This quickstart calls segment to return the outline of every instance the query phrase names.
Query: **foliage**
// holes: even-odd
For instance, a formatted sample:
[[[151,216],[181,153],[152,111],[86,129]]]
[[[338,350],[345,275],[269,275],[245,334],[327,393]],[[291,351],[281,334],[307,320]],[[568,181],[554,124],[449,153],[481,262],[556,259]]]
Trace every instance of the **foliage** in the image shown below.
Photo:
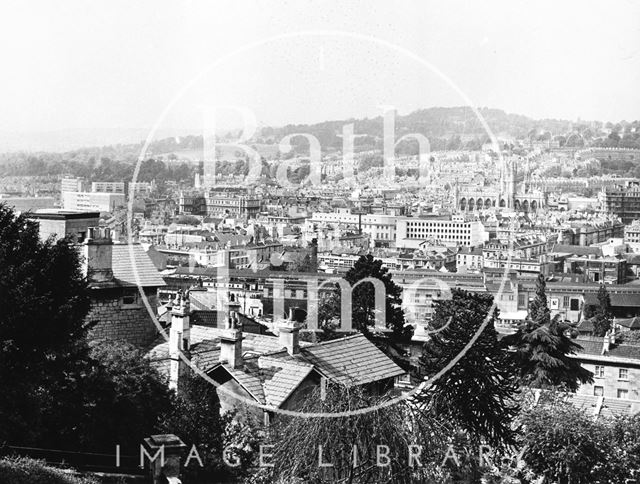
[[[90,324],[85,321],[90,305],[90,296],[82,272],[79,252],[68,240],[41,242],[37,224],[23,215],[17,216],[4,205],[0,205],[0,295],[3,311],[0,317],[0,380],[3,390],[0,394],[0,440],[14,445],[106,451],[111,452],[116,444],[137,449],[142,439],[157,431],[160,415],[166,413],[171,405],[170,394],[166,384],[139,350],[126,343],[103,341],[90,345],[86,339]]]
[[[579,361],[570,357],[581,350],[581,346],[570,339],[573,330],[569,325],[558,321],[558,317],[551,319],[546,297],[546,285],[544,276],[539,275],[536,287],[536,296],[530,307],[529,318],[520,326],[515,334],[507,336],[502,340],[504,344],[510,346],[515,350],[514,357],[519,369],[520,384],[539,388],[560,387],[573,391],[577,390],[580,384],[592,381],[593,374],[581,366]]]
[[[136,453],[144,438],[158,432],[162,416],[170,411],[172,403],[171,394],[166,383],[141,350],[126,342],[103,340],[92,344],[92,367],[78,384],[78,390],[71,408],[77,416],[75,439],[83,449],[102,451],[111,451],[118,443],[124,452],[129,451]]]
[[[0,484],[98,484],[98,481],[89,477],[76,476],[67,472],[62,469],[50,467],[43,461],[20,457],[9,457],[0,460]]]
[[[0,384],[3,389],[0,393],[0,440],[20,444],[27,444],[50,439],[60,444],[61,435],[73,429],[62,429],[58,416],[65,413],[65,406],[73,401],[78,380],[85,370],[89,351],[85,337],[88,327],[85,323],[85,317],[89,309],[89,294],[81,272],[79,254],[67,240],[40,242],[38,224],[27,219],[25,215],[16,216],[6,205],[0,205],[0,302],[3,310],[0,319]]]
[[[605,285],[601,284],[598,291],[597,297],[599,303],[595,311],[593,318],[594,336],[605,336],[607,332],[611,329],[612,324],[611,305],[610,297]]]
[[[261,469],[261,473],[251,482],[302,482],[315,483],[350,482],[390,482],[399,483],[422,482],[443,482],[447,471],[440,466],[450,439],[449,429],[432,419],[423,419],[403,402],[383,408],[376,408],[377,404],[384,402],[386,398],[369,395],[360,387],[349,387],[328,385],[325,400],[321,400],[319,391],[312,392],[304,402],[300,411],[307,412],[326,412],[335,413],[367,408],[366,412],[328,418],[324,417],[306,417],[284,418],[273,424],[268,441],[273,446],[265,451],[274,455],[269,460],[275,467]],[[423,444],[419,460],[422,467],[409,465],[409,446]],[[377,465],[377,445],[389,447],[389,465],[385,467]],[[331,463],[333,467],[319,467],[320,455],[319,445],[322,445],[322,463]],[[354,466],[354,445],[357,450]]]
[[[517,332],[504,338],[504,343],[513,347],[515,351],[514,358],[518,365],[520,382],[524,385],[539,388],[556,387],[574,391],[583,383],[591,382],[593,377],[591,372],[582,367],[579,361],[571,357],[581,349],[580,345],[573,341],[567,336],[572,329],[565,323],[561,323],[555,318],[550,323],[542,325],[531,320],[527,320],[519,327]]]
[[[531,303],[529,310],[529,318],[539,325],[549,324],[550,320],[550,312],[547,301],[546,292],[546,283],[544,274],[539,274],[536,283],[535,295],[534,299]]]
[[[511,423],[519,408],[515,399],[518,389],[516,380],[517,370],[511,357],[498,343],[494,323],[495,314],[489,314],[492,308],[493,299],[491,295],[470,293],[454,288],[451,299],[436,302],[433,326],[440,331],[432,335],[431,340],[424,345],[420,365],[425,375],[432,376],[441,371],[462,353],[461,358],[428,388],[415,396],[416,400],[424,407],[441,418],[450,419],[476,439],[497,447],[514,442]],[[478,331],[478,338],[467,348]]]
[[[215,477],[220,478],[228,469],[222,461],[223,442],[221,438],[224,430],[224,424],[220,415],[220,404],[215,386],[196,375],[192,375],[182,381],[179,393],[174,395],[171,409],[164,417],[161,428],[164,433],[172,433],[180,436],[187,446],[188,452],[194,445],[196,450],[189,461],[189,465],[183,469],[183,477],[190,482],[208,482]]]
[[[383,283],[385,290],[385,320],[386,328],[390,329],[394,339],[406,339],[411,337],[412,327],[405,324],[404,312],[401,306],[401,298],[402,288],[393,281],[386,267],[382,267],[382,262],[369,254],[359,258],[351,269],[345,274],[345,279],[352,287],[357,284],[352,293],[352,328],[370,336],[375,324],[376,317],[375,292],[373,285],[369,282],[360,282],[367,278],[379,279]],[[338,297],[329,297],[322,300],[319,309],[320,319],[326,321],[339,320],[342,294]]]
[[[523,458],[528,468],[536,475],[561,483],[599,483],[624,482],[632,477],[632,471],[640,467],[640,417],[622,417],[594,420],[584,409],[580,409],[566,403],[557,403],[551,406],[542,405],[525,412],[522,418],[523,431],[519,443],[524,447]]]

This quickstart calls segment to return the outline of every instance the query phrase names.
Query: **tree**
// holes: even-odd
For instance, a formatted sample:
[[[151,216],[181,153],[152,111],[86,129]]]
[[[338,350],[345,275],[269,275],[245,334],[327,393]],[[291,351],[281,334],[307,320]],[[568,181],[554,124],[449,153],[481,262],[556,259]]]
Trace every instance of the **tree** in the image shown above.
[[[594,336],[605,336],[607,332],[611,329],[612,324],[610,296],[604,284],[601,284],[598,291],[597,297],[599,304],[593,317]]]
[[[515,350],[514,357],[519,369],[520,384],[539,388],[560,387],[574,392],[583,383],[591,382],[593,377],[591,372],[582,367],[579,361],[571,357],[583,348],[572,340],[568,335],[572,329],[569,325],[558,321],[557,317],[545,325],[532,320],[525,321],[518,329],[516,333],[503,338],[503,344],[511,347]]]
[[[405,325],[404,313],[401,304],[402,288],[393,281],[386,267],[382,267],[382,262],[369,254],[359,258],[351,269],[345,274],[345,279],[352,287],[357,284],[353,290],[352,299],[352,326],[354,330],[360,331],[366,335],[370,336],[376,320],[375,291],[373,285],[369,282],[360,282],[367,278],[379,279],[383,284],[385,289],[385,327],[391,330],[393,339],[406,339],[411,337],[412,329],[410,325]],[[341,294],[339,298],[329,297],[320,302],[319,312],[324,320],[340,319]]]
[[[230,468],[224,465],[222,460],[224,443],[222,437],[224,433],[225,423],[220,414],[220,404],[215,386],[196,375],[190,375],[181,386],[179,394],[173,396],[173,404],[171,410],[165,416],[161,426],[163,432],[177,434],[186,443],[189,450],[195,446],[197,457],[193,455],[183,473],[184,477],[190,482],[212,481],[221,479]]]
[[[57,442],[61,424],[56,418],[73,398],[73,390],[84,371],[89,351],[85,336],[88,329],[85,319],[90,303],[88,290],[82,274],[78,251],[66,240],[39,240],[39,225],[23,214],[18,216],[5,205],[0,204],[0,304],[2,311],[0,319],[0,383],[0,440],[17,444],[43,443],[46,434]]]
[[[116,444],[121,445],[123,453],[127,451],[135,453],[139,452],[139,446],[143,439],[159,431],[163,416],[170,412],[173,404],[172,395],[165,380],[152,365],[141,350],[128,343],[122,341],[103,340],[92,343],[90,369],[78,383],[75,397],[71,408],[66,409],[68,415],[73,416],[76,421],[74,433],[68,440],[86,449],[104,452],[113,450]]]
[[[503,345],[509,346],[515,350],[514,357],[519,369],[519,379],[521,384],[538,388],[555,387],[563,387],[572,391],[576,391],[580,384],[592,381],[593,373],[583,368],[579,362],[570,356],[582,349],[580,345],[572,341],[569,336],[573,329],[565,323],[559,322],[559,316],[551,319],[546,296],[546,285],[544,276],[540,274],[537,280],[535,297],[531,304],[528,319],[518,329],[515,334],[507,336],[502,340]]]
[[[470,293],[454,288],[451,300],[437,301],[433,327],[441,329],[424,345],[420,363],[424,375],[432,376],[441,371],[463,352],[461,359],[427,388],[416,395],[416,401],[423,407],[442,418],[450,419],[475,438],[496,447],[513,442],[514,436],[510,425],[518,410],[515,398],[518,391],[517,380],[517,370],[510,355],[499,345],[494,325],[495,314],[488,314],[492,307],[493,299],[491,295]],[[478,337],[468,349],[465,348],[486,322]]]
[[[535,297],[530,306],[529,313],[529,318],[533,321],[539,324],[546,324],[550,322],[550,312],[547,301],[546,292],[546,281],[543,274],[539,274],[536,282]]]
[[[523,449],[522,456],[528,469],[536,476],[542,476],[551,481],[565,484],[626,482],[633,478],[634,470],[640,466],[640,420],[637,416],[595,420],[584,409],[573,407],[570,403],[556,402],[552,405],[540,405],[524,413],[522,417],[523,431],[520,436],[519,443]]]
[[[302,403],[301,412],[346,413],[335,417],[306,417],[284,418],[275,422],[270,432],[269,444],[273,444],[271,463],[273,468],[263,468],[260,482],[290,483],[295,482],[321,483],[346,482],[360,483],[377,482],[409,483],[416,482],[446,482],[447,470],[440,467],[452,434],[448,425],[416,413],[404,402],[381,408],[376,407],[386,399],[365,393],[363,388],[329,384],[326,391],[326,396],[322,399],[319,390],[312,391]],[[379,466],[377,456],[379,446],[388,446],[389,466]],[[409,461],[410,445],[421,445],[419,463]],[[330,463],[332,467],[320,467],[319,462]],[[367,409],[364,413],[349,412],[357,409]]]

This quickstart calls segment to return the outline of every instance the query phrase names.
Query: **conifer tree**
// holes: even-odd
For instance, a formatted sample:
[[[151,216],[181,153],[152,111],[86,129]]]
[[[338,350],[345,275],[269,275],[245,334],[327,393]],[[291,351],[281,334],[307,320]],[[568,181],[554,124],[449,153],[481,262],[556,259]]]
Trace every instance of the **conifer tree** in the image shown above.
[[[489,316],[493,300],[491,295],[470,293],[454,288],[451,300],[437,301],[433,327],[441,328],[423,348],[420,364],[425,376],[433,376],[443,369],[459,355],[487,320],[487,325],[474,342],[455,365],[434,381],[432,385],[416,396],[416,401],[439,417],[452,421],[475,438],[494,446],[512,443],[513,436],[511,423],[519,408],[514,398],[518,391],[517,380],[517,369],[509,352],[499,345],[494,324],[495,313]]]
[[[578,360],[570,357],[583,348],[571,339],[572,328],[567,324],[559,321],[559,316],[551,319],[546,296],[546,285],[544,277],[541,273],[537,281],[535,298],[531,305],[528,319],[520,326],[515,334],[507,336],[501,341],[515,350],[514,357],[519,369],[520,384],[540,388],[561,387],[574,392],[582,383],[591,382],[593,374],[582,367]]]
[[[604,284],[601,284],[597,296],[599,304],[595,311],[593,322],[594,332],[595,336],[605,336],[607,332],[611,329],[612,324],[610,296]]]

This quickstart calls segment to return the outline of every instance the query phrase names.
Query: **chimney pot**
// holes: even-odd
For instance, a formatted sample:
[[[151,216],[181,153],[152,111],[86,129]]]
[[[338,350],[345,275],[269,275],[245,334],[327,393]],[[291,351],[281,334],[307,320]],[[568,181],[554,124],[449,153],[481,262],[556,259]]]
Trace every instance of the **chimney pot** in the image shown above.
[[[239,369],[243,367],[242,332],[236,328],[231,328],[224,332],[221,337],[219,362],[225,362],[233,368],[235,369]]]
[[[289,320],[281,323],[279,327],[279,340],[281,345],[286,348],[289,355],[293,355],[298,354],[300,350],[299,341],[299,327],[295,321]]]

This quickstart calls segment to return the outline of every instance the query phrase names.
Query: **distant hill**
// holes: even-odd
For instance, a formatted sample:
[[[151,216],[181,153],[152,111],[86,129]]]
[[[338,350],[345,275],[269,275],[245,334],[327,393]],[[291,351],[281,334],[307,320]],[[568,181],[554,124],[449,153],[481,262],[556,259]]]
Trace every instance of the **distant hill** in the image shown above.
[[[632,123],[622,122],[616,125],[609,123],[603,127],[601,122],[573,122],[566,120],[547,119],[537,120],[521,115],[507,113],[500,109],[480,108],[479,112],[493,133],[500,139],[559,139],[561,144],[570,142],[574,145],[640,147],[640,125],[637,120]],[[432,150],[456,150],[461,149],[478,150],[489,138],[485,129],[473,110],[468,107],[434,107],[415,111],[405,115],[397,115],[395,119],[396,139],[408,133],[420,133],[429,139]],[[83,148],[65,152],[13,152],[0,155],[0,175],[19,175],[76,173],[78,165],[96,165],[106,160],[131,164],[139,157],[143,144],[143,142]],[[317,137],[325,153],[339,151],[342,147],[342,129],[345,124],[354,124],[356,152],[382,148],[383,134],[383,117],[373,118],[336,120],[306,125],[288,125],[280,127],[262,127],[249,144],[267,159],[278,157],[277,145],[284,136],[296,133],[306,133]],[[146,157],[171,161],[195,162],[202,149],[202,135],[187,135],[163,138],[150,143]],[[292,140],[296,154],[306,156],[308,147],[305,138],[298,137]],[[241,151],[227,149],[221,152],[219,160],[232,160],[244,156]],[[400,145],[398,149],[401,154],[411,154],[415,152],[415,142],[409,141]],[[228,133],[228,140],[232,141],[238,133]]]

